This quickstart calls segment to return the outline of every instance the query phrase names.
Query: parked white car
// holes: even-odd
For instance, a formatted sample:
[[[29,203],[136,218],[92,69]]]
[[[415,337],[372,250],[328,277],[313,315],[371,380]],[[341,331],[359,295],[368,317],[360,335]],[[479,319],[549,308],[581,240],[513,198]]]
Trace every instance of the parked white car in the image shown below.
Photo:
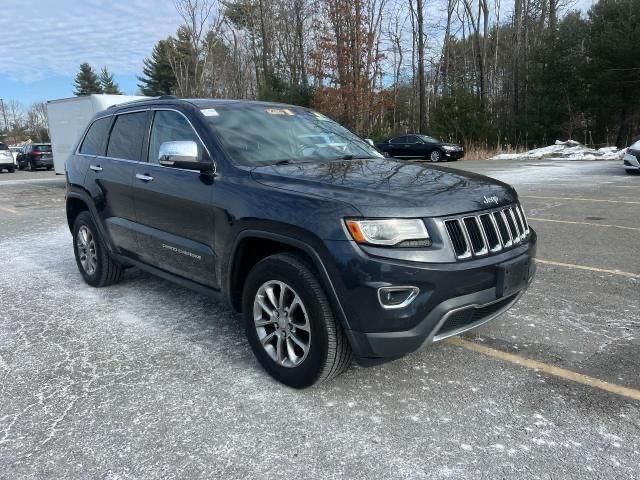
[[[9,148],[6,144],[0,143],[0,172],[5,168],[9,173],[13,173],[15,170],[15,161],[13,156]]]
[[[640,173],[640,139],[627,148],[627,149],[623,158],[623,162],[627,173]]]

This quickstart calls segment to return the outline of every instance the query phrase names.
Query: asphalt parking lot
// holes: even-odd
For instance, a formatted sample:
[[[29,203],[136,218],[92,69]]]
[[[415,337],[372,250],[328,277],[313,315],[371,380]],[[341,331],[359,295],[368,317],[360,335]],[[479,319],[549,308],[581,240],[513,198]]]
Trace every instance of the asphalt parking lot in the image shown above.
[[[510,312],[460,339],[446,341],[389,364],[367,369],[355,366],[330,383],[305,391],[294,391],[274,382],[260,369],[244,339],[238,318],[213,300],[131,269],[120,284],[101,290],[84,285],[76,269],[64,213],[64,179],[49,172],[0,173],[0,478],[99,478],[103,479],[174,478],[505,478],[640,478],[640,176],[625,175],[620,162],[562,162],[464,161],[450,165],[489,175],[514,185],[539,238],[537,276],[530,290]]]

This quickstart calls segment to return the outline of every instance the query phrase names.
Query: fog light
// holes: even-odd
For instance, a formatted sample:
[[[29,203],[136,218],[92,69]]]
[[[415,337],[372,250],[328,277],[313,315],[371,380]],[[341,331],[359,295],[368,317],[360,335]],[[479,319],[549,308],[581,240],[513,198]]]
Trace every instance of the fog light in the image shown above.
[[[393,286],[391,287],[382,287],[378,289],[378,298],[382,307],[386,309],[392,309],[403,308],[409,305],[417,296],[420,288],[411,286]]]

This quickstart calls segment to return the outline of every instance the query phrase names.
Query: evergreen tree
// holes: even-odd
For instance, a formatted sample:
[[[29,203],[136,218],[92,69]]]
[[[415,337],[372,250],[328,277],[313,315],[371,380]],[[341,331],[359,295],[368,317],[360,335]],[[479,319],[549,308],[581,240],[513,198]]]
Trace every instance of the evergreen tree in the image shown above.
[[[106,67],[103,67],[100,74],[99,81],[104,94],[123,95],[119,88],[118,84],[114,82],[113,74],[110,73]]]
[[[143,77],[138,77],[140,90],[143,95],[152,96],[168,95],[173,93],[176,83],[176,79],[170,64],[169,57],[169,52],[171,47],[169,39],[165,40],[160,40],[154,47],[151,57],[144,60]]]
[[[88,63],[85,62],[80,65],[80,70],[76,76],[74,83],[75,85],[75,90],[74,95],[79,96],[104,93],[102,87],[96,74],[93,69]]]

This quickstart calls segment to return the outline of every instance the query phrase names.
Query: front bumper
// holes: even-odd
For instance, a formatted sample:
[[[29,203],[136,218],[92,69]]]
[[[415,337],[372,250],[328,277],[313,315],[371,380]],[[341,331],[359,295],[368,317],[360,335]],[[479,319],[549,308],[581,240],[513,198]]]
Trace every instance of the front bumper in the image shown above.
[[[347,321],[347,333],[350,339],[352,348],[362,364],[374,364],[400,357],[416,350],[426,344],[446,338],[476,327],[496,317],[515,304],[531,282],[535,273],[536,234],[532,229],[529,241],[508,251],[481,259],[444,264],[422,264],[414,262],[394,262],[369,256],[360,252],[350,255],[347,249],[358,249],[349,242],[336,242],[329,248],[340,263],[332,275],[336,292]],[[497,291],[498,279],[498,265],[525,257],[532,259],[527,282],[520,291],[508,293],[506,297],[501,297]],[[381,306],[376,295],[379,287],[394,285],[407,285],[419,287],[420,292],[412,303],[401,309],[386,309]]]
[[[444,154],[445,158],[452,160],[456,160],[460,159],[464,157],[464,151],[446,151],[445,149]]]
[[[625,153],[623,160],[624,166],[626,170],[635,171],[640,171],[640,154],[634,155],[629,153]]]

